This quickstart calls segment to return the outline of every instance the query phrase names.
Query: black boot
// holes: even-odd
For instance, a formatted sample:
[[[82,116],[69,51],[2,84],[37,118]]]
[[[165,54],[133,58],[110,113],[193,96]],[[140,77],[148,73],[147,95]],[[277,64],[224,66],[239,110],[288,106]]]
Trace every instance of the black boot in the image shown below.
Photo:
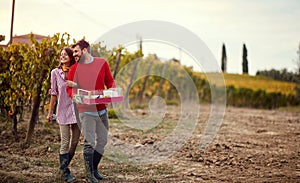
[[[59,154],[60,166],[59,168],[62,172],[62,178],[65,182],[69,183],[78,181],[74,177],[70,175],[70,171],[68,167],[68,166],[70,162],[70,157],[69,153],[65,153],[67,154]]]
[[[89,183],[98,183],[98,180],[94,177],[93,160],[93,154],[94,154],[92,150],[92,152],[86,151],[84,151],[84,161],[86,172],[87,176],[86,174],[86,179],[88,182]]]
[[[69,164],[67,165],[69,165],[75,154],[73,153],[69,153]]]
[[[98,165],[102,157],[102,155],[95,150],[94,152],[93,161],[94,175],[96,179],[101,180],[103,179],[103,177],[98,171]]]

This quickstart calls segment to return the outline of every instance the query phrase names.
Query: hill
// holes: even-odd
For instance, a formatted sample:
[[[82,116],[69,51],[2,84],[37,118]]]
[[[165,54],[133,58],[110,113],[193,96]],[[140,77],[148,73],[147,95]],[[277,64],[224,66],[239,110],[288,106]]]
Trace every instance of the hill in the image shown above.
[[[248,88],[254,90],[252,91],[262,90],[266,91],[268,93],[274,92],[278,92],[287,95],[291,94],[296,96],[296,92],[295,88],[297,87],[297,84],[289,82],[285,82],[274,80],[273,79],[261,76],[253,76],[242,74],[244,75],[238,74],[223,74],[225,80],[226,86],[230,86],[231,85],[235,87],[236,88]]]
[[[295,83],[284,82],[271,79],[266,77],[260,76],[254,76],[235,74],[223,74],[224,82],[220,76],[220,73],[193,73],[195,78],[200,78],[205,83],[200,86],[199,92],[201,97],[203,101],[209,101],[211,96],[207,93],[211,88],[212,84],[219,86],[225,83],[226,89],[227,105],[241,107],[248,107],[270,109],[281,107],[294,106],[298,106],[300,103],[300,93],[299,86]],[[209,83],[208,80],[216,81],[214,83]]]
[[[236,88],[245,88],[250,89],[254,91],[261,90],[265,91],[267,93],[275,92],[276,93],[280,93],[286,95],[296,95],[296,89],[297,85],[296,83],[279,81],[267,77],[261,76],[254,76],[243,74],[235,74],[223,73],[224,81],[227,87],[232,86]],[[216,73],[203,73],[195,72],[194,74],[199,77],[207,80],[207,75],[208,77]]]

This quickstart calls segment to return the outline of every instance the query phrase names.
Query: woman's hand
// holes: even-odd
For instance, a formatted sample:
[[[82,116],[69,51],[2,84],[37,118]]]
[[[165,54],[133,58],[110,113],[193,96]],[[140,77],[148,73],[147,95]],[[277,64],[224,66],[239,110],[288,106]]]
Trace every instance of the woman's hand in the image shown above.
[[[52,120],[53,114],[52,113],[48,113],[47,118],[48,123],[52,124]]]
[[[76,83],[72,81],[68,80],[67,79],[66,84],[68,87],[72,87],[73,88],[78,86],[77,83]]]

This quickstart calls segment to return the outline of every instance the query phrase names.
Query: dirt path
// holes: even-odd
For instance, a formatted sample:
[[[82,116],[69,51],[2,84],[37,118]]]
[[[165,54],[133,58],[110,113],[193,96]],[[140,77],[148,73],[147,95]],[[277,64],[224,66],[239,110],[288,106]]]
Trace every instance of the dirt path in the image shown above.
[[[133,163],[113,161],[107,156],[102,162],[99,168],[106,179],[100,182],[300,182],[300,114],[296,113],[274,110],[262,110],[227,107],[223,123],[214,141],[203,151],[199,150],[200,137],[210,112],[209,106],[203,105],[201,110],[199,123],[188,142],[170,157],[162,161],[151,164],[138,165]],[[21,143],[14,143],[10,128],[10,124],[2,122],[0,126],[1,133],[0,142],[0,182],[59,182],[56,178],[58,163],[59,135],[57,124],[50,128],[37,123],[33,144],[28,147],[23,147]],[[178,109],[170,106],[168,112],[165,116],[164,124],[157,127],[155,131],[142,132],[121,126],[117,121],[111,119],[110,132],[112,136],[124,142],[132,144],[137,150],[142,147],[154,146],[165,137],[173,126],[172,121],[178,120]],[[71,165],[71,170],[80,182],[84,182],[84,174],[82,154],[82,145],[78,146],[77,152]],[[27,122],[20,122],[19,128],[20,140],[25,138]],[[146,115],[148,111],[138,110],[141,115]],[[115,142],[115,146],[120,145]]]

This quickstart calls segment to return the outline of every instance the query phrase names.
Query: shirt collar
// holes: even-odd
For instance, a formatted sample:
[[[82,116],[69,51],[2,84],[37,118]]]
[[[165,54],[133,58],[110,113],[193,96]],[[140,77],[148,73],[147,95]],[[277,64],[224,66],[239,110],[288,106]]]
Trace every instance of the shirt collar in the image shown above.
[[[84,63],[85,64],[89,64],[93,62],[94,61],[94,57],[90,56],[90,60],[89,61]]]

